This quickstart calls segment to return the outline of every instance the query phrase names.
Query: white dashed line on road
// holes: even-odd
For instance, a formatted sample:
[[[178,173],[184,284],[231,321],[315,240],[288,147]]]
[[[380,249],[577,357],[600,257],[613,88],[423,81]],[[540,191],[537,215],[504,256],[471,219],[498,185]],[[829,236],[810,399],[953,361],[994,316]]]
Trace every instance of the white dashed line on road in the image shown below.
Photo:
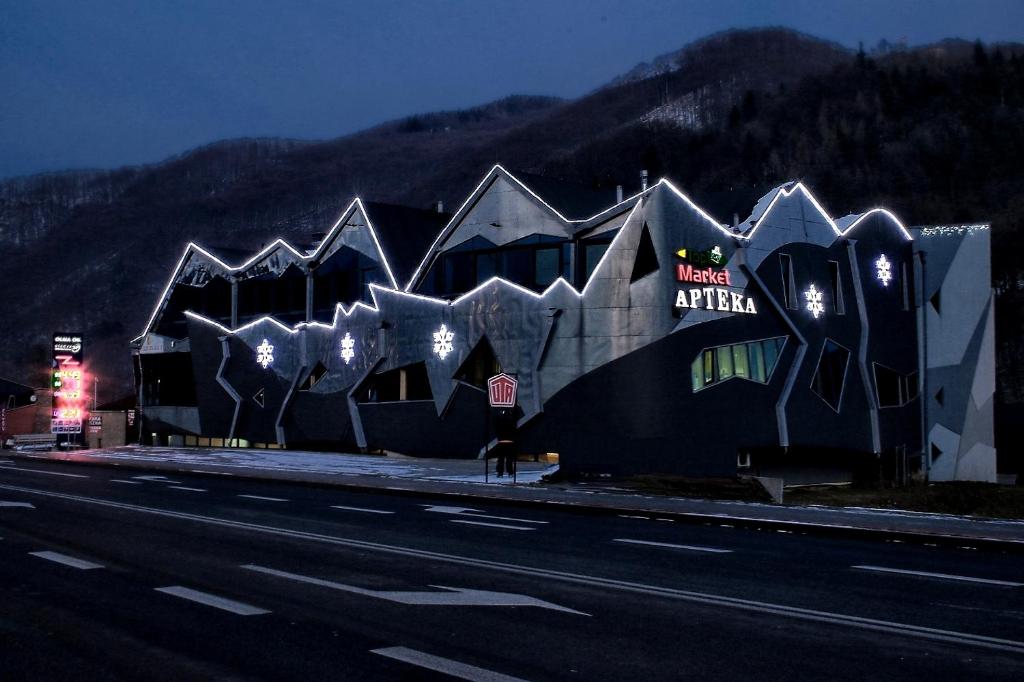
[[[732,553],[733,550],[701,546],[679,544],[632,539],[621,538],[617,538],[612,541],[615,542],[646,546],[650,546],[701,552],[714,553]]]
[[[238,494],[237,496],[242,498],[258,500],[262,501],[281,502],[286,502],[290,500],[282,498],[269,497],[265,496],[244,494]]]
[[[191,487],[179,486],[172,485],[167,488],[171,489],[194,492],[207,492],[206,489],[193,488]]]
[[[50,551],[41,551],[39,552],[30,552],[30,555],[34,556],[77,569],[84,570],[99,569],[104,567],[101,565],[59,553]]]
[[[972,577],[930,572],[908,570],[884,567],[865,565],[856,565],[851,567],[853,569],[896,574],[907,575],[912,576],[965,582],[994,585],[1004,587],[1019,587],[1024,586],[1024,583],[1018,582]]]
[[[140,481],[129,480],[123,479],[110,479],[110,482],[115,483],[125,484],[138,485],[143,485]]]
[[[343,510],[379,514],[394,514],[394,511],[374,509],[337,505],[332,505],[331,508]]]
[[[456,523],[469,525],[489,527],[525,531],[529,531],[536,530],[536,527],[513,526],[513,525],[474,521],[458,519],[450,519],[451,523]]]
[[[524,682],[521,678],[517,678],[467,664],[404,647],[389,647],[371,650],[372,653],[413,665],[425,669],[441,673],[459,679],[477,682]]]
[[[244,603],[203,592],[180,586],[170,586],[168,587],[155,588],[156,591],[240,615],[245,616],[258,615],[271,613],[270,611]]]

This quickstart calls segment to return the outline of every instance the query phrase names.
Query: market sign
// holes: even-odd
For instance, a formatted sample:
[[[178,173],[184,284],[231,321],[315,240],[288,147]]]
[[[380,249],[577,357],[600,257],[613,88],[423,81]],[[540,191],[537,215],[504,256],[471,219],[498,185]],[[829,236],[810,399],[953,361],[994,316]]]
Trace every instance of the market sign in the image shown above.
[[[492,377],[487,380],[489,403],[491,407],[506,408],[515,407],[517,395],[517,380],[504,373]]]
[[[727,259],[718,245],[711,249],[700,251],[684,248],[676,251],[675,255],[687,262],[676,264],[675,272],[677,281],[687,283],[713,285],[678,290],[674,304],[677,309],[687,308],[691,309],[700,308],[722,312],[749,314],[757,314],[755,302],[744,294],[725,288],[733,287],[730,272],[724,268]]]

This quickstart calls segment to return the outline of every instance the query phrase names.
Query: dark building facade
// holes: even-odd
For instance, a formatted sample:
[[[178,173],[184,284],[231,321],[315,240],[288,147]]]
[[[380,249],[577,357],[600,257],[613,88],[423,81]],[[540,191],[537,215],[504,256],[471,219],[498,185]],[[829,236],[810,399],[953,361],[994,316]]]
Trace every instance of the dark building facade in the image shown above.
[[[517,441],[525,452],[556,452],[570,477],[645,473],[727,477],[746,470],[827,479],[888,466],[921,470],[933,479],[995,480],[992,414],[994,353],[987,225],[908,228],[882,208],[833,221],[803,184],[787,183],[766,194],[743,223],[723,226],[665,179],[627,199],[535,181],[531,186],[496,165],[453,216],[354,201],[316,249],[299,250],[279,240],[252,257],[229,261],[190,243],[141,335],[134,343],[144,441],[176,444],[384,450],[424,456],[478,457],[489,441],[485,379],[502,371],[519,378]]]

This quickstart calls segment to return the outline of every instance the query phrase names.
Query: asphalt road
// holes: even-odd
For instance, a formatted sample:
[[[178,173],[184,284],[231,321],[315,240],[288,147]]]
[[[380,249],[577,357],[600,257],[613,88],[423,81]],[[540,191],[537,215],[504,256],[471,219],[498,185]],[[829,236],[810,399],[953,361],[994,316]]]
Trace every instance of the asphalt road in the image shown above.
[[[426,497],[362,493],[212,476],[145,474],[133,470],[0,460],[0,680],[370,679],[585,680],[738,679],[1024,679],[1024,564],[1019,555],[826,538],[707,525],[695,526],[643,516],[599,516],[467,502],[464,508]]]

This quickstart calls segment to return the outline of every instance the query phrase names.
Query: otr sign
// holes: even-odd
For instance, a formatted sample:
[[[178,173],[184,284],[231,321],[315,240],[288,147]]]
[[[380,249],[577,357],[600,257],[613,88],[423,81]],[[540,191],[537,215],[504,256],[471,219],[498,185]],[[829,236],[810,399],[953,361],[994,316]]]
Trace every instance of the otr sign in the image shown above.
[[[489,403],[491,407],[506,408],[513,408],[516,404],[517,384],[517,380],[506,374],[503,373],[490,378],[487,383],[488,389]]]

